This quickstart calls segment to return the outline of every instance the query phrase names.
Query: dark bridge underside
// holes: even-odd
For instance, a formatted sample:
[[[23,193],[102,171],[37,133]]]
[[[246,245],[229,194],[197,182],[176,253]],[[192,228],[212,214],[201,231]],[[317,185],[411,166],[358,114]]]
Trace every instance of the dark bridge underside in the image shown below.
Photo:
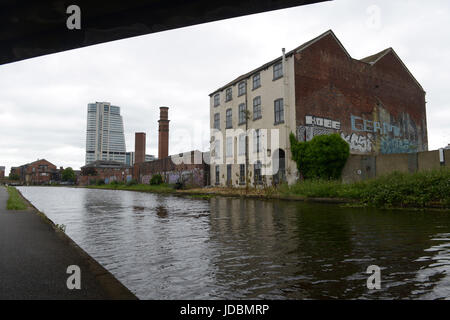
[[[38,56],[86,46],[156,32],[255,13],[325,1],[323,0],[244,0],[236,1],[211,0],[207,1],[199,0],[83,0],[46,0],[32,1],[0,0],[0,64],[8,63]],[[67,30],[66,21],[69,16],[66,12],[67,6],[77,4],[81,10],[81,30]]]

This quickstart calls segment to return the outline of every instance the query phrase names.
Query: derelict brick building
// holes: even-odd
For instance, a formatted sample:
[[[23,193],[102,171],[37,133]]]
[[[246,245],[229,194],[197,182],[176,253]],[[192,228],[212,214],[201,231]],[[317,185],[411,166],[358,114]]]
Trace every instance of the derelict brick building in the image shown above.
[[[351,57],[331,30],[307,44],[307,48],[294,53],[295,85],[295,101],[297,133],[299,139],[308,140],[318,134],[337,132],[348,142],[352,153],[379,153],[384,154],[428,151],[425,97],[425,92],[391,47],[376,54],[360,60]]]
[[[243,185],[249,178],[252,184],[262,184],[264,179],[269,184],[283,180],[293,184],[297,178],[297,167],[291,156],[289,134],[294,132],[299,140],[308,141],[317,135],[337,133],[349,143],[351,154],[386,154],[428,151],[425,99],[425,91],[391,47],[373,55],[359,60],[352,58],[331,30],[286,53],[283,48],[283,55],[235,79],[210,94],[211,156],[211,180],[217,185]]]

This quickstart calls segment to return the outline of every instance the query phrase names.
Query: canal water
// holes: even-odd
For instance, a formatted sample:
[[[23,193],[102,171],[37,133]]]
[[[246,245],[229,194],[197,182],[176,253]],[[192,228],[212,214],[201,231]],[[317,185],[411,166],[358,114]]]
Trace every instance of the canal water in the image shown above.
[[[283,201],[267,201],[218,197],[210,199],[201,199],[125,191],[99,190],[58,187],[18,187],[24,196],[56,223],[66,225],[66,233],[79,245],[114,275],[141,299],[354,299],[441,299],[450,297],[450,213],[431,212],[345,208],[336,205]],[[367,290],[367,269],[371,264],[381,267],[381,290]]]

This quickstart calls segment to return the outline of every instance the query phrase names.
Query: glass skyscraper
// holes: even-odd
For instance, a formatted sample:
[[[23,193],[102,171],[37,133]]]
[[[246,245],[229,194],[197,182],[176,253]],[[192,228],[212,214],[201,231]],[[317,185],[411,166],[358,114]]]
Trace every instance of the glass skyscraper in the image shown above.
[[[107,102],[98,102],[88,104],[87,121],[86,146],[86,165],[97,160],[111,160],[126,163],[126,149],[124,133],[123,120],[120,114],[120,107],[111,105]]]

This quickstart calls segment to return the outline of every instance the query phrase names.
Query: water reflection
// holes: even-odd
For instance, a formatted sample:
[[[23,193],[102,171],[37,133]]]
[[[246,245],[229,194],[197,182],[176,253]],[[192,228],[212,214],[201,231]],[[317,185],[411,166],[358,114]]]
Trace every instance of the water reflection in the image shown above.
[[[228,198],[196,199],[132,192],[65,188],[20,187],[25,196],[57,223],[64,223],[67,227],[66,232],[81,246],[141,298],[156,299],[266,298],[271,299],[364,298],[371,299],[418,298],[425,299],[446,298],[450,296],[450,217],[447,213],[392,211],[342,208],[337,206],[280,201],[265,201]],[[374,263],[382,268],[382,290],[368,290],[366,268]]]

